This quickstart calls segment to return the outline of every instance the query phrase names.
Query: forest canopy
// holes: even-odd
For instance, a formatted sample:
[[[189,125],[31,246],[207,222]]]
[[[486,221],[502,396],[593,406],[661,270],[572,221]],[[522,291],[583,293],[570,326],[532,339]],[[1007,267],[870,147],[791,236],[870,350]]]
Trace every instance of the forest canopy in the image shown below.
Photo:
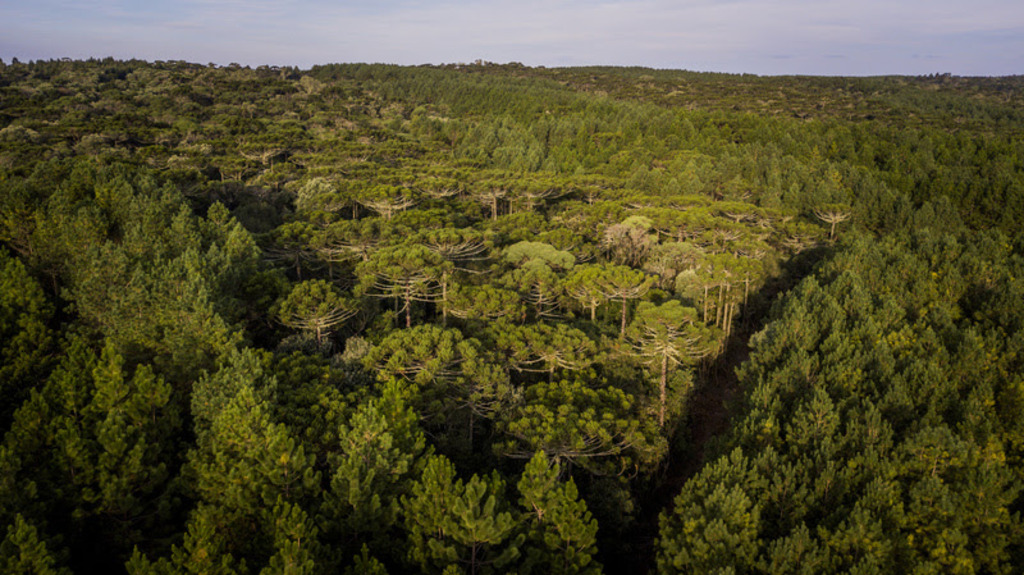
[[[530,68],[513,63],[408,67],[358,64],[259,68],[105,59],[0,64],[0,571],[15,573],[545,573],[1012,572],[1024,563],[1024,416],[1024,79],[949,76],[852,78],[763,77],[630,68]]]

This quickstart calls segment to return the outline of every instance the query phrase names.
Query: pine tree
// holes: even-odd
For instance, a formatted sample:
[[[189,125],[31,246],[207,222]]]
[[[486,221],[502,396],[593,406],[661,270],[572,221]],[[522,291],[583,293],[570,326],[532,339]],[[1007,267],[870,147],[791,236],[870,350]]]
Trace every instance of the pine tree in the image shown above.
[[[162,558],[153,563],[136,548],[126,565],[127,572],[132,575],[171,575],[185,573],[196,575],[233,575],[247,573],[245,561],[236,559],[229,549],[238,543],[229,540],[231,532],[223,530],[228,527],[223,522],[222,510],[215,506],[201,505],[190,515],[184,540],[181,546],[173,546],[170,558]]]
[[[519,481],[520,504],[524,509],[524,519],[529,526],[524,550],[523,572],[565,574],[601,573],[601,568],[594,558],[596,551],[597,522],[592,517],[585,502],[580,499],[574,482],[571,478],[565,482],[559,481],[559,466],[550,461],[543,451],[538,451],[527,465]]]
[[[503,496],[504,483],[496,472],[486,477],[473,476],[467,483],[455,478],[454,466],[443,456],[433,456],[426,464],[421,480],[414,485],[409,496],[402,498],[406,528],[409,534],[409,559],[425,570],[441,571],[452,566],[462,567],[471,575],[500,572],[519,556],[524,534],[516,534],[516,523]]]
[[[313,466],[314,457],[306,454],[304,448],[285,426],[271,422],[270,406],[259,398],[252,386],[244,386],[238,392],[212,421],[208,436],[191,455],[191,465],[196,477],[195,488],[201,499],[245,516],[256,514],[260,508],[274,505],[279,496],[291,501],[311,497],[317,493],[318,475]]]
[[[169,484],[169,464],[173,465],[173,442],[180,420],[171,398],[171,386],[144,364],[130,371],[108,341],[99,357],[81,338],[73,338],[68,345],[67,354],[42,387],[20,409],[0,451],[12,483],[8,486],[0,484],[0,497],[32,508],[39,503],[59,512],[62,520],[79,528],[70,545],[105,545],[115,549],[130,544],[158,526],[165,510],[163,499]]]
[[[330,460],[333,468],[329,489],[324,492],[321,512],[326,519],[332,534],[343,542],[360,540],[378,545],[386,545],[386,535],[395,524],[401,514],[400,497],[407,493],[413,476],[419,472],[418,459],[426,445],[425,437],[418,427],[417,416],[405,404],[396,385],[386,385],[381,398],[371,400],[364,404],[338,432],[340,452]]]
[[[46,542],[41,539],[37,530],[34,526],[18,514],[12,524],[7,527],[6,536],[0,543],[0,572],[12,575],[70,575],[72,571],[58,565],[58,560],[48,548]]]
[[[227,554],[259,565],[272,554],[275,522],[280,518],[266,512],[276,508],[279,500],[295,505],[309,505],[320,496],[319,472],[315,468],[315,454],[307,454],[305,447],[286,425],[273,421],[276,381],[265,372],[254,352],[246,351],[229,356],[217,373],[198,382],[193,397],[193,413],[196,427],[197,445],[189,454],[186,474],[200,503],[199,514],[194,520],[214,523],[217,527],[212,538],[223,537],[216,545],[222,546]]]
[[[320,572],[317,567],[317,559],[319,554],[318,531],[313,522],[299,506],[280,499],[270,511],[266,523],[273,526],[274,555],[270,558],[267,566],[260,571],[260,575],[310,575]]]
[[[8,255],[6,251],[0,248],[0,399],[0,430],[6,431],[14,412],[27,397],[30,390],[38,386],[45,378],[53,364],[50,355],[55,347],[54,333],[46,325],[53,313],[52,305],[47,301],[41,287],[30,275],[21,261]]]
[[[354,557],[353,564],[345,569],[344,575],[388,575],[387,569],[375,558],[369,554],[368,546],[364,545],[359,554]]]
[[[680,493],[671,512],[662,514],[660,519],[661,535],[658,541],[658,568],[660,573],[676,573],[747,572],[755,566],[760,553],[762,521],[761,504],[750,496],[761,487],[763,481],[740,451],[737,451],[704,469],[691,485],[691,489]]]

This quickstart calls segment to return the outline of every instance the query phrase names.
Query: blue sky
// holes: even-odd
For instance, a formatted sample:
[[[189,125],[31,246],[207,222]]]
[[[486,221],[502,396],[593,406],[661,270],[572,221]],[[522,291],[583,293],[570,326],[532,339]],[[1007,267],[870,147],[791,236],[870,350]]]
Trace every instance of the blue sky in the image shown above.
[[[179,0],[0,0],[0,58],[34,59],[108,57],[201,62],[308,66],[333,62],[381,62],[405,64],[472,62],[477,59],[550,66],[605,64],[771,75],[776,74],[854,75],[953,73],[960,76],[1024,74],[1024,0],[674,0],[453,0],[437,1],[415,0]]]

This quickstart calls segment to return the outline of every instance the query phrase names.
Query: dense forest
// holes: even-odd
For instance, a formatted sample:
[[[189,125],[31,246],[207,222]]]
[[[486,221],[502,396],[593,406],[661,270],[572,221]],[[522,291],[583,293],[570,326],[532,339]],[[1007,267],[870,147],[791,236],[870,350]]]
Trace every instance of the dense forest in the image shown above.
[[[1012,573],[1024,563],[1024,79],[948,76],[851,78],[765,77],[626,68],[531,68],[513,63],[428,66],[328,65],[307,69],[107,60],[0,63],[0,572],[7,573],[728,573]]]

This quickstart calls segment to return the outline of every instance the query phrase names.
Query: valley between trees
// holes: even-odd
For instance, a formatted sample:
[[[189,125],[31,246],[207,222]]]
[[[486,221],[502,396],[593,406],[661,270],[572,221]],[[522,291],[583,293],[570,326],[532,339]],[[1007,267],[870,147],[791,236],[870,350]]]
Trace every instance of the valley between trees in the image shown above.
[[[528,68],[514,63],[434,66],[332,65],[304,69],[105,60],[0,64],[0,571],[14,573],[829,573],[1005,573],[1023,565],[1024,395],[1024,81],[1019,77],[770,78],[627,68]]]

